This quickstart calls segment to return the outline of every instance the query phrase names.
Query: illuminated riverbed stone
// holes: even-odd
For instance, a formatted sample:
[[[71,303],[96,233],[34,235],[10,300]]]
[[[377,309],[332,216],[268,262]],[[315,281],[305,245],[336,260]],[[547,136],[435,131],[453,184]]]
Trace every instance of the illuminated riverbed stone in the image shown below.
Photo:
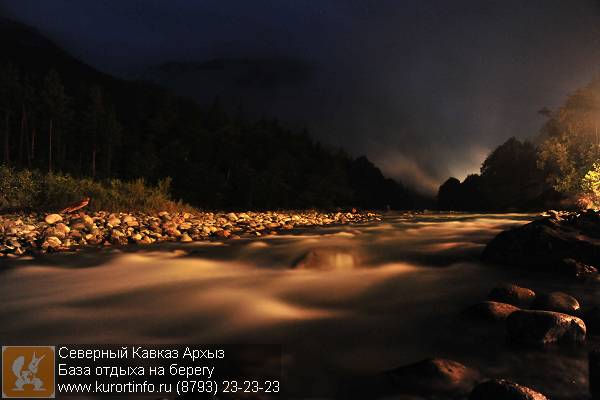
[[[586,336],[586,327],[584,321],[576,317],[556,312],[533,310],[521,310],[513,313],[507,318],[507,330],[510,338],[513,342],[527,345],[538,346],[542,346],[553,343],[564,342],[578,343],[584,341]]]

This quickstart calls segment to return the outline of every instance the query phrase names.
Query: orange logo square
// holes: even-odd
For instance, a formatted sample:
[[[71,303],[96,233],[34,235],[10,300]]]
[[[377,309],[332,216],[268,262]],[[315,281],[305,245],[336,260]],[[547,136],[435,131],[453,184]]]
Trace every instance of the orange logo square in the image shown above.
[[[2,346],[2,398],[55,398],[55,346]]]

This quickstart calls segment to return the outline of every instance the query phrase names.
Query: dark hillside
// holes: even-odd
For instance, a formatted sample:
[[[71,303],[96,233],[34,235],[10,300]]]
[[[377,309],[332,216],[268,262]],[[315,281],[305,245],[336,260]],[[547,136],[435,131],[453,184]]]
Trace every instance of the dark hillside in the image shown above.
[[[3,162],[12,167],[64,173],[98,180],[143,178],[153,184],[166,177],[173,177],[173,195],[196,206],[211,208],[305,208],[310,207],[415,208],[422,204],[424,198],[383,175],[380,170],[364,157],[354,159],[338,149],[327,148],[314,141],[307,132],[295,132],[270,119],[250,120],[225,108],[217,99],[209,107],[201,107],[194,100],[177,96],[155,84],[121,80],[101,72],[73,57],[35,30],[17,22],[1,19],[0,24],[0,70],[0,102]]]

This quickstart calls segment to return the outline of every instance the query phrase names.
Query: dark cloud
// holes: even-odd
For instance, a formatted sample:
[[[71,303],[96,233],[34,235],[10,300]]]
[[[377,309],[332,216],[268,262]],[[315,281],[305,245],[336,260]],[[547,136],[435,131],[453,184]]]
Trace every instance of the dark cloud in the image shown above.
[[[533,137],[543,120],[536,112],[543,106],[556,107],[567,94],[590,79],[600,70],[600,1],[531,0],[517,1],[459,1],[408,0],[404,1],[312,0],[101,1],[77,1],[55,0],[51,2],[21,0],[4,4],[5,11],[47,33],[74,54],[100,68],[122,75],[168,61],[203,61],[214,58],[266,57],[302,60],[317,71],[310,84],[285,93],[271,92],[273,103],[288,105],[268,109],[307,124],[318,137],[329,143],[341,145],[356,155],[365,153],[389,174],[431,190],[448,175],[464,176],[467,172],[476,170],[488,151],[511,136]]]

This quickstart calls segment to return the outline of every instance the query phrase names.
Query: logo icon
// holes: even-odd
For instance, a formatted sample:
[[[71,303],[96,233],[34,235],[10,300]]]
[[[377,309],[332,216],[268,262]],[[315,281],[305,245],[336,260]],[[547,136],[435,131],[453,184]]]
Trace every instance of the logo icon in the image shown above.
[[[54,398],[55,394],[55,351],[54,346],[2,346],[2,398]]]

